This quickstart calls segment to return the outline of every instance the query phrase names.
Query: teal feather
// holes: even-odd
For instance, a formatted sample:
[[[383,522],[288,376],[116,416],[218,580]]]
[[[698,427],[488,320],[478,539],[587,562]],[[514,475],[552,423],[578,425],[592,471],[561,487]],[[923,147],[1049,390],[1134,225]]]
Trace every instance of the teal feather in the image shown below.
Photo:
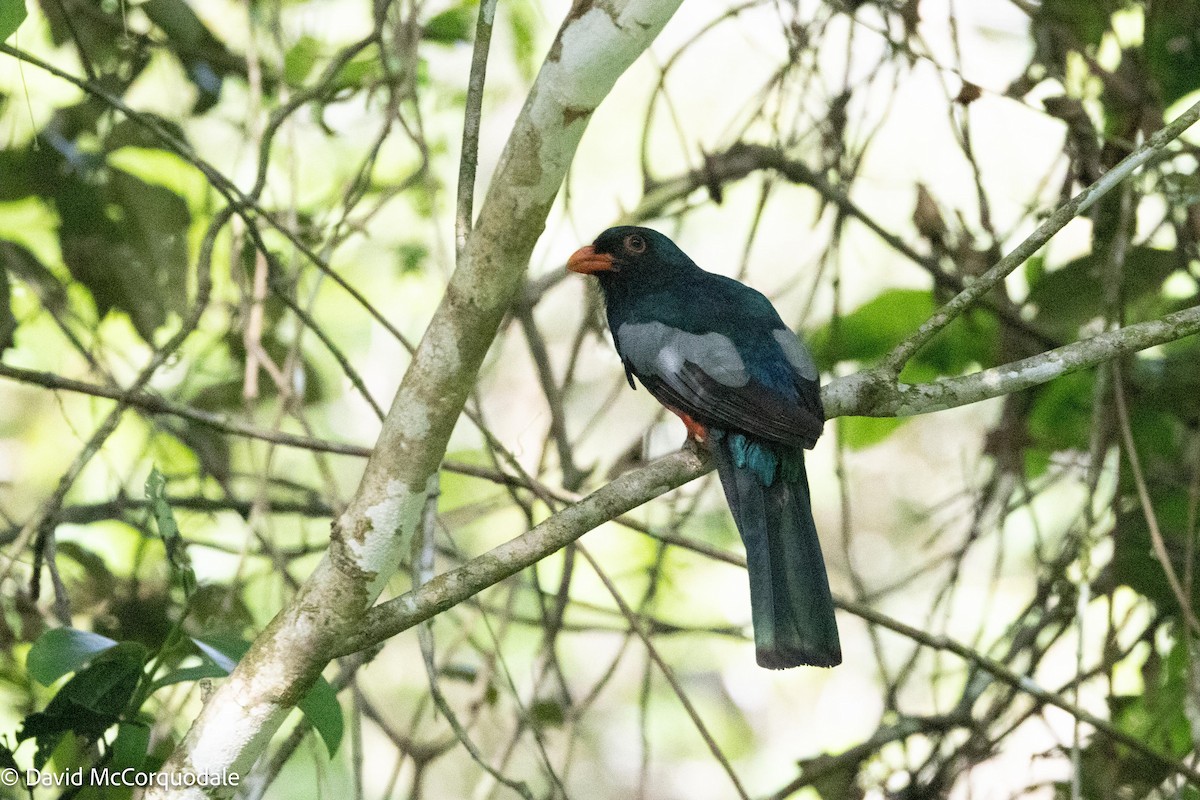
[[[833,604],[812,512],[802,450],[763,443],[739,433],[727,433],[709,428],[709,442],[722,484],[746,551],[757,659],[761,666],[778,669],[801,665],[834,666],[842,660]]]
[[[734,461],[738,468],[749,469],[761,482],[765,487],[769,487],[774,483],[780,459],[771,450],[739,433],[728,436],[729,445]]]

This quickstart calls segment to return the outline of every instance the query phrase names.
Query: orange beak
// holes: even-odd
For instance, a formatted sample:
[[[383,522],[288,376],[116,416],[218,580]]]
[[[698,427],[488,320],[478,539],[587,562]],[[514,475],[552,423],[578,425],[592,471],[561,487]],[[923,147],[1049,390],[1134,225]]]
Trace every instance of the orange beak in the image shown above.
[[[612,256],[608,254],[597,253],[592,245],[587,245],[577,250],[567,261],[567,270],[583,274],[591,274],[603,271],[610,271],[614,269]]]

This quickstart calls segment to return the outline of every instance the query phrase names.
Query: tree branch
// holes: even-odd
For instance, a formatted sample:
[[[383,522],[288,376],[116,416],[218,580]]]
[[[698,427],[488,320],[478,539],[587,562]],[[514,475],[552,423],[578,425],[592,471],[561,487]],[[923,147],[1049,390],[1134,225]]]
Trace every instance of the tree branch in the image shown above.
[[[481,122],[483,93],[497,0],[482,0],[479,10],[465,106],[462,142],[459,165],[455,229],[456,257],[461,258],[466,248],[473,221],[473,211]]]
[[[684,449],[660,458],[641,468],[625,473],[573,505],[552,516],[523,535],[510,540],[454,569],[436,576],[426,584],[373,608],[364,616],[360,627],[336,647],[335,655],[349,654],[384,640],[442,612],[548,556],[600,525],[711,470],[713,465],[707,455],[691,449]]]
[[[822,394],[828,416],[850,415],[880,417],[917,415],[965,405],[1027,389],[1059,377],[1124,355],[1183,338],[1200,332],[1200,305],[1155,320],[1133,324],[1005,365],[962,376],[916,385],[899,383],[883,368],[869,369],[835,381],[824,387]]]

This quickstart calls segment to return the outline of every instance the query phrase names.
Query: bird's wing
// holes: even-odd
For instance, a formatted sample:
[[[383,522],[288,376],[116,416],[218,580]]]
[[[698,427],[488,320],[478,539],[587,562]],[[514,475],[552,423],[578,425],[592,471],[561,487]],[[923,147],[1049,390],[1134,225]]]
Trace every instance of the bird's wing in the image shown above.
[[[824,422],[815,367],[801,343],[785,328],[773,333],[783,352],[779,367],[786,377],[774,387],[753,374],[731,340],[721,333],[689,333],[660,322],[623,323],[616,332],[618,348],[627,368],[634,373],[657,399],[674,409],[682,411],[704,425],[751,434],[769,441],[810,448],[819,436]]]

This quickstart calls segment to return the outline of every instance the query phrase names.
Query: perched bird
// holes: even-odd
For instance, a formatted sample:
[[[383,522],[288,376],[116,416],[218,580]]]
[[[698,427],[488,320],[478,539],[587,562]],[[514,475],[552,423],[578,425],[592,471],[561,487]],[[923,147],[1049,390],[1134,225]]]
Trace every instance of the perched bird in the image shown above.
[[[713,455],[728,503],[746,549],[758,665],[777,670],[801,665],[834,666],[842,660],[833,604],[812,512],[803,454],[820,437],[824,422],[817,370],[809,352],[763,294],[730,278],[702,270],[666,236],[644,227],[622,226],[609,229],[569,258],[568,270],[596,276],[603,293],[610,330],[632,388],[635,376],[657,400],[682,419],[691,437],[705,443]]]

